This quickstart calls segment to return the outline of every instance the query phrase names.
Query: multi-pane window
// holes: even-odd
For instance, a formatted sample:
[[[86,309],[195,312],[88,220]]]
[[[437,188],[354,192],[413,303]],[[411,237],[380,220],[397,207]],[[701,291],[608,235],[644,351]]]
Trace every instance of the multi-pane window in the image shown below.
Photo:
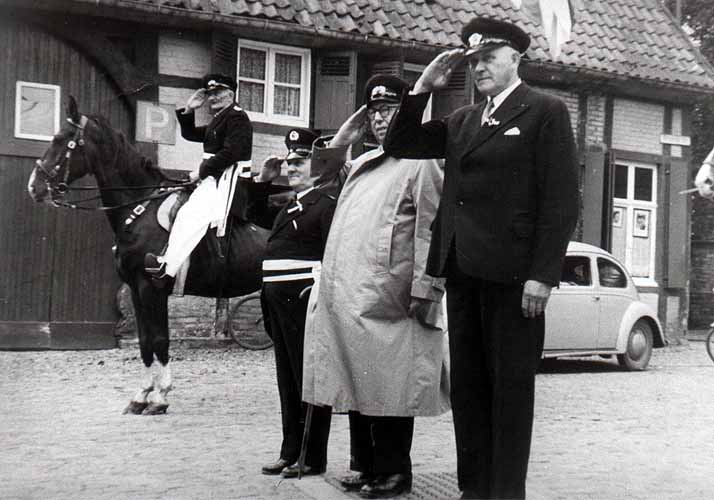
[[[60,112],[60,87],[56,85],[18,81],[16,85],[15,122],[14,136],[18,138],[50,141],[59,128]]]
[[[615,165],[612,222],[612,253],[622,261],[639,284],[647,284],[642,280],[653,281],[655,268],[655,245],[657,205],[656,201],[657,185],[657,166],[632,162],[619,162]]]
[[[288,125],[298,125],[307,126],[308,122],[310,78],[310,50],[241,40],[238,49],[238,103],[248,114],[252,120]]]

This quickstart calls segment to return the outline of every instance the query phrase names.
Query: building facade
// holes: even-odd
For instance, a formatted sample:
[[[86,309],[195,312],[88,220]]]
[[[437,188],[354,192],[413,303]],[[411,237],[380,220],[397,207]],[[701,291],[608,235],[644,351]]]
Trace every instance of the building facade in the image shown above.
[[[692,185],[689,145],[690,104],[693,96],[714,95],[714,72],[657,0],[597,0],[573,3],[573,37],[554,61],[540,27],[513,7],[511,0],[476,2],[445,0],[386,1],[188,0],[40,0],[28,7],[23,1],[0,0],[0,17],[12,67],[4,78],[0,104],[4,114],[0,158],[3,212],[0,249],[8,257],[0,270],[1,289],[14,290],[0,300],[0,339],[19,336],[15,327],[26,322],[24,334],[49,341],[54,325],[76,322],[110,324],[115,311],[102,309],[119,286],[111,271],[111,234],[101,215],[79,215],[32,205],[24,190],[28,174],[62,115],[59,107],[70,94],[77,96],[82,111],[108,115],[161,168],[190,171],[200,164],[201,145],[184,141],[173,125],[170,109],[185,102],[207,71],[220,71],[234,75],[238,82],[237,101],[254,123],[253,169],[257,170],[266,156],[284,151],[283,137],[291,126],[305,126],[332,133],[362,102],[361,90],[369,75],[386,71],[414,81],[427,63],[443,49],[460,46],[460,27],[477,14],[516,21],[530,33],[533,41],[522,67],[522,77],[530,85],[562,97],[570,110],[581,163],[582,216],[574,238],[608,249],[631,271],[644,299],[656,308],[671,340],[683,337],[688,317],[690,198],[678,193]],[[444,116],[457,107],[479,99],[466,69],[456,72],[447,89],[434,95],[426,114],[432,117]],[[40,115],[22,109],[22,96],[40,95],[52,113]],[[92,239],[79,241],[68,252],[68,232],[91,226]],[[97,289],[91,289],[97,268],[103,273]],[[27,239],[12,230],[21,219]],[[88,310],[71,310],[79,302]],[[91,255],[92,267],[81,264]],[[63,301],[67,310],[55,310]]]

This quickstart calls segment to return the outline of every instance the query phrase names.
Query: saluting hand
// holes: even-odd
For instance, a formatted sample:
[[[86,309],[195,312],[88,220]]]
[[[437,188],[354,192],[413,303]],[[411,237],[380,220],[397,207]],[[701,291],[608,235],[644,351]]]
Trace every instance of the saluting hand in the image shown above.
[[[256,179],[257,182],[270,182],[276,178],[280,175],[281,169],[284,159],[284,158],[273,155],[271,155],[264,160],[264,162]]]
[[[551,291],[552,286],[535,280],[527,280],[524,285],[522,300],[522,312],[524,317],[529,318],[534,318],[542,314],[545,310]]]
[[[194,110],[202,106],[206,99],[206,90],[202,88],[196,91],[191,95],[187,101],[186,106],[186,110]]]
[[[330,142],[330,147],[337,147],[350,145],[356,143],[366,132],[368,122],[366,105],[363,105],[344,122]]]
[[[465,54],[465,49],[461,48],[443,52],[434,59],[429,64],[424,70],[414,86],[413,93],[418,94],[432,92],[446,87],[451,76],[456,67],[464,60]]]

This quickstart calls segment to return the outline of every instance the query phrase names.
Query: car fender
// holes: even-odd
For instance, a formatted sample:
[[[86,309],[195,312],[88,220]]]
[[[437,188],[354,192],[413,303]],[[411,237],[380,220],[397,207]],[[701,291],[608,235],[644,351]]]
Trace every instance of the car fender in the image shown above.
[[[636,301],[631,303],[622,318],[616,346],[617,352],[625,352],[630,332],[633,326],[639,319],[644,318],[650,321],[653,332],[653,341],[654,347],[663,347],[665,344],[662,327],[653,308],[642,302]]]

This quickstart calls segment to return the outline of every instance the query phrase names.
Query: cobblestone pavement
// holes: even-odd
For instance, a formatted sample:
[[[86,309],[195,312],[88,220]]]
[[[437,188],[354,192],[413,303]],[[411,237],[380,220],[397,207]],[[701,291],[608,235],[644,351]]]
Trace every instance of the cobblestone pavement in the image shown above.
[[[168,415],[152,417],[121,415],[122,410],[136,389],[141,366],[135,349],[85,352],[0,352],[0,499],[181,499],[349,499],[321,477],[285,480],[259,474],[260,465],[276,458],[280,440],[280,419],[272,351],[252,352],[239,349],[190,349],[177,347],[172,349],[174,384]],[[699,341],[685,345],[655,351],[649,371],[642,373],[623,372],[613,361],[599,359],[547,361],[537,379],[536,418],[528,482],[529,500],[714,499],[714,389],[714,367]],[[417,418],[413,451],[414,474],[423,480],[455,471],[455,459],[451,414],[439,418]],[[328,476],[335,477],[347,470],[349,445],[346,416],[334,416],[329,455]],[[428,488],[409,498],[430,498]]]

